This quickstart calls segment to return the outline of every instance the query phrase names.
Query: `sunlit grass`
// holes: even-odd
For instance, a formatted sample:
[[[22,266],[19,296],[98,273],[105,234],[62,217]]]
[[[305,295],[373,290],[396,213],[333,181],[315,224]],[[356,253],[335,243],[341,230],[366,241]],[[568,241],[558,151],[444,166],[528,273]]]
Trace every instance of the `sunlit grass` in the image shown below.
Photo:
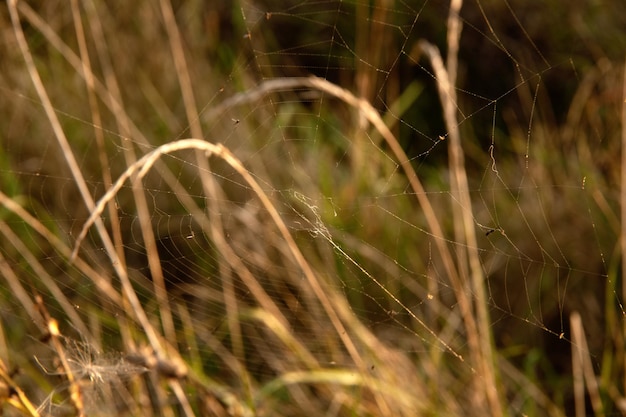
[[[430,76],[406,83],[394,72],[384,78],[385,105],[375,88],[388,57],[376,54],[348,69],[343,55],[329,53],[325,60],[338,59],[353,75],[338,84],[315,76],[278,77],[275,56],[289,69],[297,53],[265,54],[279,35],[262,26],[305,15],[304,10],[266,16],[247,3],[241,10],[247,30],[219,64],[206,59],[201,22],[191,5],[96,5],[89,1],[45,9],[10,0],[11,25],[5,18],[1,114],[11,125],[2,132],[0,215],[0,274],[2,278],[1,401],[27,415],[407,415],[563,415],[584,409],[588,400],[595,416],[623,412],[623,301],[619,262],[619,135],[623,128],[622,62],[600,59],[577,77],[578,86],[566,110],[553,115],[549,95],[536,72],[490,104],[477,94],[483,81],[460,77],[463,84],[456,90],[454,33],[448,37],[443,59],[426,34],[405,57],[412,71]],[[388,39],[362,23],[407,18],[390,4],[363,20],[364,9],[350,9],[360,39],[354,50],[365,58],[368,37]],[[411,119],[412,106],[426,99],[446,126],[423,126]],[[439,13],[440,27],[455,27],[459,3]],[[503,69],[512,80],[532,67],[524,60],[525,69]],[[419,32],[405,23],[397,27],[410,34]],[[472,100],[487,103],[475,114]],[[212,71],[230,66],[230,75]],[[297,71],[309,69],[296,61]]]

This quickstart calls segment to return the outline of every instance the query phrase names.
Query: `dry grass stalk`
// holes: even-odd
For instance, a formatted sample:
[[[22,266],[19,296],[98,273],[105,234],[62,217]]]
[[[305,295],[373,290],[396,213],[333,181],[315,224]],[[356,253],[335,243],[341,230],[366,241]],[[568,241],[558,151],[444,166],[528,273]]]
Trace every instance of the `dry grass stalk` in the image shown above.
[[[62,150],[67,163],[88,209],[93,210],[94,204],[92,197],[63,130],[37,70],[20,24],[20,19],[17,9],[16,0],[10,0],[9,7],[14,32],[31,79],[34,84],[47,116],[55,133],[56,138]],[[155,331],[135,293],[126,271],[119,261],[116,250],[101,219],[97,217],[94,221],[108,254],[124,288],[125,293],[131,303],[133,310],[144,329],[154,349],[163,353],[163,349]]]
[[[587,341],[582,323],[581,317],[578,312],[573,312],[570,317],[572,336],[572,365],[573,371],[576,412],[576,417],[583,417],[587,415],[585,406],[584,387],[586,385],[593,410],[595,416],[601,416],[606,415],[600,394],[598,381],[594,371],[592,359],[588,348]]]
[[[160,8],[149,11],[151,17],[163,18],[165,36],[169,42],[174,85],[178,82],[187,120],[184,124],[190,126],[192,139],[171,142],[156,148],[128,117],[134,110],[123,103],[98,13],[93,1],[87,0],[82,3],[72,0],[72,14],[80,55],[76,55],[68,45],[24,2],[10,1],[15,36],[20,40],[19,17],[14,18],[18,10],[33,28],[40,31],[50,49],[56,49],[74,69],[76,77],[82,77],[87,90],[94,133],[99,147],[98,155],[103,172],[98,186],[103,186],[105,194],[98,203],[85,201],[90,215],[77,240],[73,251],[51,231],[10,198],[0,192],[0,202],[48,241],[59,264],[84,277],[103,293],[78,294],[80,301],[100,301],[88,315],[111,334],[119,330],[124,348],[132,352],[137,337],[135,324],[146,331],[149,339],[153,373],[168,379],[169,390],[152,374],[152,386],[158,387],[153,399],[155,404],[162,404],[173,394],[177,399],[182,414],[192,415],[200,402],[211,402],[202,396],[210,397],[215,407],[204,406],[222,414],[228,409],[231,414],[251,415],[265,411],[264,407],[280,407],[285,391],[296,408],[339,413],[346,409],[355,414],[410,415],[419,410],[462,415],[470,403],[473,412],[498,415],[502,408],[521,409],[520,404],[530,396],[553,416],[562,415],[539,386],[524,384],[529,379],[492,350],[490,337],[498,323],[491,324],[486,311],[487,303],[496,308],[497,300],[485,300],[482,268],[488,267],[484,260],[479,260],[477,251],[482,242],[477,244],[475,230],[477,223],[472,206],[478,203],[470,199],[468,182],[457,118],[456,80],[458,51],[461,23],[459,16],[461,0],[452,0],[448,17],[447,57],[445,65],[437,49],[424,42],[421,48],[433,66],[446,121],[450,160],[449,172],[452,184],[453,216],[450,220],[433,208],[433,194],[428,194],[422,184],[425,176],[418,177],[413,166],[415,159],[409,160],[398,140],[371,104],[376,72],[364,65],[357,67],[357,91],[367,98],[358,98],[347,90],[319,78],[281,78],[267,80],[227,100],[200,117],[196,104],[191,76],[196,68],[187,67],[185,46],[170,3],[166,0],[161,1]],[[366,238],[326,223],[322,210],[318,212],[314,195],[317,191],[314,174],[309,175],[310,184],[299,183],[305,190],[295,190],[283,201],[273,198],[285,189],[264,177],[265,172],[254,169],[267,163],[263,154],[271,145],[254,155],[261,155],[260,161],[254,158],[244,164],[245,157],[235,157],[235,152],[244,149],[244,155],[249,149],[238,143],[233,147],[231,137],[220,137],[220,133],[212,133],[211,137],[224,141],[231,140],[228,146],[211,144],[203,139],[201,120],[217,131],[226,111],[239,111],[232,107],[251,102],[253,111],[245,115],[254,126],[256,114],[266,110],[262,103],[253,103],[269,94],[280,96],[280,90],[302,88],[321,91],[323,99],[315,103],[334,106],[332,97],[338,99],[360,115],[358,126],[352,126],[366,139],[377,138],[370,144],[388,160],[387,149],[393,153],[394,169],[399,167],[403,170],[411,189],[407,188],[402,177],[403,196],[395,195],[399,207],[409,201],[411,217],[415,209],[411,200],[415,196],[421,207],[420,220],[402,218],[402,214],[396,213],[383,204],[375,205],[411,230],[419,230],[418,237],[426,237],[428,248],[424,251],[425,273],[419,273],[423,265],[402,263],[401,259],[383,252],[377,254]],[[210,268],[200,264],[200,274],[207,274],[210,281],[206,286],[203,279],[187,274],[190,280],[174,290],[166,289],[159,253],[155,248],[154,211],[150,212],[145,199],[161,197],[161,193],[175,196],[177,207],[197,226],[210,249],[201,254],[210,259]],[[136,211],[142,235],[134,241],[146,249],[149,274],[129,277],[123,250],[129,237],[122,235],[114,200],[119,192],[122,197],[127,183],[132,185],[131,208]],[[83,317],[72,308],[71,301],[43,271],[38,260],[11,229],[11,223],[1,223],[0,228],[8,243],[21,252],[29,268],[41,277],[41,289],[57,298],[61,311],[81,333],[86,333]],[[373,310],[367,306],[365,314],[374,313],[378,307],[384,309],[391,326],[384,325],[384,331],[399,331],[403,340],[375,333],[380,329],[372,328],[361,321],[349,298],[351,291],[378,304]],[[115,146],[126,162],[122,176],[114,183],[106,150],[102,145],[105,122],[99,104],[107,108],[117,123],[117,132],[105,131],[121,139]],[[100,227],[100,217],[108,212],[112,238],[98,230],[112,265],[92,265],[87,263],[95,259],[84,241],[91,226]],[[3,274],[19,304],[32,314],[32,301],[14,263],[17,256],[0,262]],[[217,157],[217,169],[226,166],[230,176],[235,169],[236,186],[244,191],[249,205],[238,211],[237,200],[231,200],[221,184],[220,171],[213,172],[208,157]],[[37,88],[38,94],[69,165],[72,165],[72,150],[65,147],[59,124],[51,114],[60,112],[45,99],[46,89]],[[197,316],[196,305],[178,297],[181,293],[208,303],[216,303],[215,311],[225,317],[206,326],[202,321],[214,313],[210,306]],[[492,169],[512,200],[515,189],[497,171],[494,149],[496,126],[495,106],[491,155]],[[211,380],[203,368],[205,361],[224,365],[227,382]],[[41,84],[24,42],[19,43],[34,85]],[[507,318],[516,318],[528,325],[553,333],[538,316],[537,321],[517,317],[509,305]],[[351,130],[343,139],[352,140],[350,152],[367,154],[368,141],[357,142]],[[345,270],[377,292],[371,293],[343,281]],[[194,172],[197,188],[192,192],[181,182],[188,169]],[[173,155],[171,161],[165,155],[187,149],[195,150],[195,162]],[[390,4],[379,2],[381,6],[371,15],[382,21],[393,8]],[[580,370],[583,382],[592,378],[585,368],[586,359],[583,354],[574,365]],[[246,239],[253,239],[263,235],[262,249],[248,251]],[[387,67],[381,60],[382,52],[361,62],[380,68]],[[278,125],[284,108],[271,99],[273,115]],[[525,252],[499,228],[488,232],[500,230],[517,255]],[[158,178],[163,189],[151,190],[147,184],[153,175]],[[183,355],[187,357],[187,364],[181,364],[182,373],[168,357],[179,359]],[[515,397],[517,408],[510,404],[500,405],[500,396]],[[73,171],[72,177],[63,177],[69,184],[72,180],[80,186],[81,173]],[[389,74],[383,87],[391,91],[397,81]],[[114,269],[123,286],[117,289],[109,276]],[[543,244],[530,223],[525,223],[537,245]],[[530,210],[517,202],[515,207],[525,220]],[[300,216],[297,227],[288,222],[290,210]],[[164,162],[185,165],[185,169],[172,172]],[[88,39],[93,42],[99,58],[91,60]],[[396,117],[396,122],[406,122],[391,105],[388,116]],[[122,312],[117,320],[107,315],[112,312],[104,302],[113,304],[115,313]],[[324,341],[321,348],[307,339],[312,334]],[[440,390],[453,384],[466,384],[469,377],[472,382],[470,390],[466,386]],[[486,250],[481,256],[500,255],[499,247]],[[393,388],[406,383],[415,380],[411,391]],[[80,393],[77,389],[72,396],[80,413]],[[496,385],[498,367],[502,367],[503,385]],[[292,206],[294,199],[305,206],[304,214]],[[232,207],[236,208],[227,222],[221,215]],[[536,103],[539,92],[538,85],[531,107],[531,122]],[[314,237],[305,242],[298,240],[307,230]],[[333,259],[340,259],[341,267],[322,264]],[[558,186],[567,183],[563,176],[550,182]],[[98,380],[101,373],[97,367],[91,367],[94,379]],[[561,315],[566,310],[559,291],[558,298]],[[490,26],[498,44],[516,64]],[[368,8],[360,4],[358,19],[365,19],[359,13],[366,13]],[[71,354],[68,363],[77,380],[81,378],[72,366]],[[322,252],[319,260],[307,244]],[[147,388],[142,387],[137,398],[146,397]],[[269,181],[271,192],[261,186],[263,180]],[[287,277],[272,274],[279,269],[286,272]],[[239,124],[237,133],[248,127],[246,122]],[[364,44],[354,49],[361,58]],[[440,290],[447,291],[449,299],[441,298]],[[104,75],[104,83],[97,79],[98,70]],[[330,119],[321,119],[318,112],[317,124],[325,123]],[[534,278],[524,273],[525,285]],[[488,191],[480,185],[481,200]],[[238,238],[233,237],[234,228],[241,229]],[[140,305],[133,297],[139,294],[143,297]],[[373,132],[365,131],[368,123],[375,128]],[[398,351],[388,347],[386,343],[398,345]],[[626,128],[622,128],[623,142],[626,143]],[[422,287],[422,278],[429,283],[428,289]],[[332,403],[328,409],[322,410],[325,401]],[[267,58],[258,56],[255,50],[256,63]],[[387,142],[378,148],[380,136]],[[546,175],[548,167],[542,167],[540,175]],[[528,125],[527,145],[532,137]],[[623,110],[623,125],[626,125],[626,110]],[[296,119],[296,128],[306,126]],[[516,257],[506,252],[505,257],[510,260]],[[289,91],[285,96],[292,97],[299,95]],[[280,204],[285,204],[287,211],[280,211]],[[623,97],[626,101],[626,74]],[[509,168],[499,159],[499,167]],[[424,219],[427,225],[425,230],[420,226]],[[175,319],[183,324],[174,328]],[[264,367],[258,374],[254,366]],[[401,317],[396,320],[396,306]],[[582,115],[585,108],[580,108],[577,114]],[[528,307],[534,308],[529,296]],[[149,311],[136,310],[137,305]],[[91,28],[91,37],[84,33]],[[272,177],[277,172],[269,172],[268,178]],[[455,237],[446,237],[452,230]],[[457,373],[459,361],[463,368]],[[106,39],[116,39],[107,33]],[[92,67],[98,61],[101,68]],[[372,165],[381,162],[373,158]],[[626,198],[622,193],[622,208]],[[557,247],[559,243],[550,231]],[[292,287],[297,295],[289,294]],[[386,31],[381,24],[377,30]],[[611,212],[609,200],[606,211]],[[603,409],[593,406],[597,413]],[[171,406],[165,413],[174,412]],[[278,154],[271,154],[270,158],[277,158]],[[434,243],[431,257],[430,243]],[[287,415],[293,410],[282,410]],[[453,290],[447,287],[449,279]],[[462,357],[468,351],[469,359]],[[530,156],[526,147],[526,160]],[[380,273],[393,278],[380,277]],[[346,159],[354,157],[345,153]],[[161,330],[166,337],[162,341]],[[271,130],[276,127],[269,122]],[[410,342],[407,335],[414,336]],[[566,264],[574,272],[575,268]]]
[[[467,334],[473,361],[479,371],[479,379],[476,383],[476,405],[481,404],[483,393],[488,400],[490,412],[494,415],[502,415],[495,371],[495,360],[491,337],[491,325],[487,309],[487,302],[483,271],[479,257],[471,198],[465,165],[457,115],[458,109],[455,86],[458,65],[457,60],[461,27],[459,15],[462,4],[462,0],[452,0],[448,21],[448,50],[447,63],[445,67],[438,49],[426,41],[420,41],[420,49],[428,58],[433,68],[446,125],[449,147],[450,173],[453,199],[459,202],[453,205],[455,237],[456,244],[462,244],[468,252],[459,249],[457,261],[461,279],[470,278],[472,291],[476,298],[474,305],[476,316],[472,313],[467,301],[462,304],[464,321],[467,327]],[[460,302],[465,299],[465,282],[455,284],[457,298]]]
[[[46,308],[41,297],[37,296],[36,300],[39,311],[44,320],[51,343],[54,348],[63,368],[64,375],[68,381],[69,385],[70,400],[74,407],[78,417],[84,417],[84,402],[82,390],[76,377],[68,359],[63,345],[60,340],[61,335],[57,321],[51,317]]]
[[[37,409],[24,392],[15,382],[11,374],[8,370],[5,363],[0,358],[0,391],[3,394],[0,398],[2,402],[6,401],[12,406],[21,411],[25,415],[32,417],[41,417]]]
[[[620,196],[621,212],[621,226],[620,230],[621,256],[622,271],[626,271],[626,60],[623,68],[624,74],[622,100],[622,112],[621,116],[622,128],[621,133],[622,137],[621,150],[621,192]],[[626,300],[626,279],[622,279],[622,300]],[[626,320],[622,315],[622,341],[626,336]],[[623,384],[622,388],[626,391],[626,361],[624,361],[623,378]],[[622,351],[617,353],[625,358],[626,352]],[[620,347],[624,348],[624,343],[620,343]]]

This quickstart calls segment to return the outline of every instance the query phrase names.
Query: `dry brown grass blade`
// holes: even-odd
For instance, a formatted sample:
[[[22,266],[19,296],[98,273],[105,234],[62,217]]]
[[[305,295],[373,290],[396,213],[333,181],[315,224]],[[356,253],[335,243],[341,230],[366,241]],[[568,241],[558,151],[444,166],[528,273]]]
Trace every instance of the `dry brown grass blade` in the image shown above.
[[[13,295],[20,303],[34,322],[37,322],[39,318],[34,304],[29,294],[23,286],[18,276],[4,257],[0,251],[0,274],[9,286],[10,291]]]
[[[213,154],[224,157],[222,153],[226,150],[220,145],[215,145],[200,139],[188,139],[174,142],[164,145],[147,154],[126,169],[109,190],[101,198],[84,225],[75,242],[75,246],[69,260],[79,259],[77,257],[80,246],[89,229],[99,217],[108,203],[131,177],[141,180],[158,161],[162,155],[186,149],[192,149],[204,151],[208,157]],[[224,256],[231,261],[233,267],[251,290],[261,305],[273,314],[280,320],[286,323],[287,321],[276,305],[263,289],[258,282],[224,241],[221,247],[224,251]],[[191,214],[198,214],[198,219],[202,219],[203,215],[197,206],[189,205]],[[182,199],[189,196],[182,193],[178,196]],[[248,173],[239,163],[240,171]],[[263,201],[270,206],[269,198]],[[257,185],[256,191],[262,192],[261,188]],[[237,161],[233,156],[231,161]],[[248,174],[249,178],[253,180]]]
[[[459,203],[453,205],[455,234],[455,242],[464,242],[467,253],[459,250],[457,265],[460,271],[460,277],[471,278],[471,281],[461,279],[457,282],[452,281],[455,286],[455,292],[463,310],[463,316],[467,330],[467,337],[473,362],[481,369],[479,379],[485,390],[477,390],[476,406],[480,404],[480,395],[487,394],[492,411],[499,415],[502,411],[496,388],[496,379],[494,374],[493,357],[489,317],[487,311],[487,301],[482,270],[477,249],[477,243],[466,171],[456,115],[457,110],[454,89],[437,48],[425,41],[420,41],[420,48],[428,56],[433,67],[448,131],[450,162],[450,173],[453,197]],[[475,318],[470,303],[465,294],[465,287],[470,284],[477,298],[475,303],[477,314]]]
[[[176,337],[173,319],[168,299],[162,267],[156,247],[156,240],[142,183],[132,179],[132,190],[135,203],[138,213],[138,217],[155,295],[159,304],[159,312],[164,333],[169,343],[175,345]],[[92,3],[88,1],[86,8],[90,25],[102,67],[105,74],[107,89],[106,93],[111,95],[113,103],[123,103],[118,84],[112,66],[99,18]],[[92,111],[94,115],[95,127],[102,125],[96,121],[99,117],[98,107],[96,103],[97,81],[92,71],[88,52],[86,45],[80,47],[81,59],[83,66],[82,72],[88,90]],[[124,155],[128,165],[136,161],[136,157],[133,146],[124,146],[124,138],[131,136],[131,125],[126,114],[114,107],[113,110],[118,128],[121,133],[122,142],[120,147],[124,150]],[[118,215],[116,205],[112,203],[109,206],[109,214],[120,264],[125,266],[125,259]],[[79,45],[87,44],[82,28],[81,17],[76,5],[73,12]],[[99,154],[103,167],[109,164],[103,148]],[[111,187],[110,170],[104,169],[108,174],[105,180],[105,190]],[[102,135],[102,129],[94,128],[97,138]]]
[[[25,37],[21,27],[20,20],[16,5],[17,0],[11,0],[9,3],[9,9],[13,25],[13,29],[30,77],[34,85],[58,142],[70,170],[82,197],[85,203],[90,210],[94,205],[93,199],[86,184],[85,180],[64,132],[59,121],[53,106],[48,96],[47,92],[36,67]],[[104,226],[100,224],[98,227],[104,230]]]
[[[57,321],[49,315],[41,297],[37,297],[37,305],[39,312],[45,321],[48,334],[50,337],[50,342],[55,350],[63,368],[63,372],[69,383],[70,400],[75,408],[76,414],[79,417],[84,417],[84,404],[82,391],[77,379],[74,374],[70,365],[62,343],[60,342],[61,335]]]
[[[319,77],[310,77],[304,78],[294,77],[292,78],[275,78],[264,82],[255,88],[234,96],[205,114],[205,119],[212,120],[220,115],[230,108],[247,103],[257,101],[274,91],[306,87],[312,88],[321,91],[339,99],[350,106],[360,110],[364,116],[374,127],[385,140],[405,173],[412,189],[421,207],[431,234],[441,257],[447,274],[451,280],[458,279],[459,275],[449,249],[438,218],[420,180],[412,166],[410,160],[393,134],[385,124],[379,114],[369,102],[358,98],[349,91]]]
[[[112,70],[112,64],[105,50],[105,45],[96,41],[101,38],[101,31],[96,30],[94,38],[100,52],[99,57],[101,61],[106,80],[106,86],[92,74],[84,74],[86,69],[81,60],[72,50],[37,13],[24,2],[19,2],[18,7],[30,24],[39,30],[49,44],[59,52],[83,79],[90,77],[93,82],[93,86],[98,96],[115,117],[121,133],[119,136],[122,141],[122,148],[131,152],[133,148],[127,146],[131,137],[133,143],[144,149],[152,149],[150,142],[126,113],[122,99],[119,86]],[[159,174],[170,188],[181,198],[184,205],[190,212],[198,211],[197,206],[177,180],[176,176],[166,167],[159,163],[156,167]],[[136,160],[130,153],[125,153],[128,165]],[[98,24],[93,18],[91,28],[97,28]],[[96,12],[91,10],[92,14]]]
[[[576,409],[576,416],[586,416],[584,390],[584,386],[586,385],[592,407],[596,416],[605,416],[604,408],[599,391],[598,380],[594,372],[592,361],[587,342],[580,314],[577,312],[573,312],[570,317],[572,337],[572,361],[574,385],[574,393]]]
[[[86,339],[91,338],[91,333],[77,312],[74,306],[59,287],[59,285],[37,258],[24,243],[5,222],[0,222],[0,232],[5,238],[9,242],[17,249],[36,275],[38,279],[48,290],[53,299],[58,303],[73,325],[81,334]]]
[[[99,128],[103,123],[95,89],[95,78],[91,66],[91,61],[88,50],[87,43],[83,27],[79,6],[76,0],[72,0],[71,5],[74,24],[78,42],[88,98],[93,125],[93,131],[98,149],[98,156],[101,167],[101,173],[105,188],[108,188],[112,184],[111,168],[106,153],[103,129]],[[117,253],[120,262],[125,265],[123,248],[119,218],[115,204],[110,204],[108,208],[108,212],[110,219],[110,224]]]
[[[184,53],[184,46],[181,40],[181,36],[175,18],[172,6],[169,0],[160,0],[160,6],[168,36],[170,43],[170,47],[183,99],[192,137],[200,138],[203,137],[199,116],[187,64]]]
[[[161,12],[164,19],[165,28],[167,32],[171,50],[187,114],[187,118],[191,127],[191,133],[193,137],[202,138],[203,136],[199,121],[198,113],[189,73],[187,68],[181,36],[176,23],[171,3],[167,0],[161,0],[160,3]],[[164,326],[166,333],[171,340],[175,340],[175,332],[170,307],[159,262],[157,275],[158,281],[155,281],[155,292],[160,305],[163,310]],[[152,232],[152,225],[148,223],[149,215],[146,219],[146,224],[142,224],[142,230],[145,229],[144,235],[149,234],[149,242],[151,243],[149,257],[154,263],[158,262],[159,256],[153,243],[154,236]]]
[[[420,180],[412,166],[410,160],[393,134],[385,124],[379,114],[368,101],[356,97],[349,91],[318,77],[303,78],[295,77],[292,78],[277,78],[263,82],[258,87],[236,95],[221,104],[205,115],[206,120],[212,120],[220,115],[230,108],[247,103],[257,101],[274,91],[306,87],[312,88],[328,94],[359,110],[362,114],[374,127],[387,143],[406,175],[410,185],[423,211],[425,218],[447,274],[454,286],[458,301],[470,335],[477,335],[472,309],[466,290],[461,281],[450,251],[446,244],[446,240],[438,218]],[[462,356],[457,353],[444,341],[433,334],[444,347],[459,359],[463,360]],[[479,343],[474,342],[474,347]],[[427,331],[432,331],[426,327]]]
[[[64,156],[85,204],[90,211],[94,209],[94,202],[68,141],[37,70],[21,26],[16,0],[10,0],[9,9],[13,26],[13,30],[26,65],[28,72],[37,92]],[[154,349],[162,355],[164,352],[159,337],[147,316],[132,286],[126,270],[119,261],[116,250],[104,225],[99,216],[94,222],[105,247],[107,253],[116,272],[119,277],[125,292],[132,306],[133,312],[143,328]]]
[[[233,277],[233,268],[237,270],[240,276],[249,277],[245,280],[252,286],[257,286],[245,267],[235,255],[225,239],[223,227],[220,216],[214,216],[208,220],[211,239],[218,245],[220,253],[229,259],[219,259],[220,276],[222,280],[229,332],[235,354],[241,358],[245,358],[244,351],[244,344],[238,315],[238,302],[234,292]],[[178,25],[171,4],[170,0],[160,0],[160,7],[168,37],[170,49],[175,67],[177,76],[192,137],[200,138],[204,137],[191,78],[185,56],[185,50]],[[204,191],[207,197],[210,212],[219,213],[218,201],[220,201],[219,193],[220,189],[211,173],[211,169],[208,159],[204,157],[203,152],[197,151],[196,158]],[[278,309],[273,309],[274,314],[278,314]],[[256,293],[260,293],[259,287]]]
[[[30,227],[43,237],[60,253],[67,258],[71,257],[72,250],[53,233],[48,229],[37,219],[29,213],[14,200],[10,198],[0,191],[0,204],[1,204],[20,218]],[[111,286],[110,282],[89,265],[80,258],[77,258],[74,263],[81,273],[88,277],[97,286],[98,290],[117,306],[123,307],[122,298],[120,294]]]
[[[480,371],[481,381],[477,381],[476,398],[477,405],[482,402],[482,396],[486,395],[492,415],[503,415],[498,392],[495,371],[495,362],[483,272],[479,256],[471,197],[469,193],[469,187],[457,117],[458,107],[455,87],[458,63],[458,53],[461,25],[459,15],[463,0],[452,0],[448,20],[447,48],[448,46],[447,65],[443,64],[439,51],[436,47],[423,40],[419,43],[421,49],[429,59],[434,72],[447,130],[451,180],[453,198],[459,203],[453,205],[455,237],[457,243],[464,243],[467,252],[459,250],[457,266],[462,278],[466,277],[471,279],[471,287],[476,298],[475,302],[476,318],[465,308],[463,314],[468,331],[467,335],[474,361]],[[457,298],[464,299],[463,290],[456,290]]]
[[[0,397],[0,401],[6,401],[24,414],[33,417],[39,417],[40,415],[36,407],[34,406],[25,393],[16,383],[9,372],[4,361],[0,358],[0,384],[5,386],[0,386],[0,390],[6,389],[14,393],[14,394],[5,399]]]
[[[621,122],[622,126],[621,160],[621,192],[620,196],[621,212],[621,227],[620,232],[621,252],[622,274],[626,271],[626,60],[624,66],[624,75],[622,99],[622,107]],[[622,279],[622,300],[626,300],[626,279]],[[626,320],[622,315],[622,338],[626,338]],[[622,370],[623,372],[623,390],[626,390],[626,368]],[[616,352],[624,357],[625,352]],[[623,343],[619,344],[623,347]],[[626,362],[624,365],[626,367]]]
[[[214,155],[222,159],[239,173],[261,201],[263,205],[280,231],[297,263],[304,273],[316,296],[322,304],[338,334],[342,339],[354,361],[360,368],[365,369],[360,355],[344,326],[338,317],[321,284],[313,271],[306,261],[278,212],[263,190],[238,159],[233,156],[223,145],[215,145],[200,139],[185,139],[163,145],[143,157],[127,168],[114,184],[99,201],[84,225],[77,239],[72,258],[77,255],[81,243],[90,227],[96,222],[106,206],[130,177],[136,175],[139,180],[145,176],[162,155],[185,149],[193,149],[206,152],[207,156]],[[280,313],[276,311],[277,316],[281,317]]]
[[[281,78],[268,81],[262,84],[256,89],[234,97],[225,103],[211,114],[216,115],[228,108],[245,102],[257,100],[272,91],[277,90],[304,87],[314,88],[329,94],[360,110],[364,116],[376,129],[387,142],[407,176],[417,198],[421,205],[446,269],[450,278],[454,281],[458,275],[439,222],[422,185],[404,151],[375,109],[366,101],[355,97],[352,93],[316,76],[307,78]],[[169,153],[182,148],[174,142],[162,147],[152,152],[152,158],[147,155],[131,168],[126,170],[111,189],[103,197],[100,202],[110,199],[121,187],[123,183],[133,173],[138,170],[140,165],[151,166],[148,160],[154,158],[155,162],[161,153]],[[76,256],[80,244],[86,235],[87,230],[101,213],[101,207],[92,212],[77,239],[73,255]],[[471,316],[471,307],[464,291],[458,290],[460,297],[459,302],[464,309],[466,316]],[[207,147],[210,152],[215,153],[217,148],[213,145],[204,141],[200,141],[202,148]],[[438,339],[443,346],[460,359],[463,359],[458,353],[453,351],[443,340]],[[146,170],[142,167],[143,175],[140,171],[139,176],[144,176]],[[297,263],[306,264],[302,257]],[[247,173],[245,169],[239,174]],[[185,141],[191,141],[197,139],[189,139]],[[276,219],[280,217],[276,212]],[[457,277],[455,282],[460,282]],[[286,235],[290,234],[285,230]]]

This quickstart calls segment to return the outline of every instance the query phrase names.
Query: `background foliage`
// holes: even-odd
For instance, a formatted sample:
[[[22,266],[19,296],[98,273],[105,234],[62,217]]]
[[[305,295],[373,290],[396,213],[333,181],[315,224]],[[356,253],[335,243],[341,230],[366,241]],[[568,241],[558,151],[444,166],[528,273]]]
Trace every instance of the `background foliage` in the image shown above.
[[[448,2],[256,2],[9,2],[0,11],[0,191],[0,233],[2,399],[7,413],[121,415],[625,415],[621,196],[626,6],[622,1],[529,2],[492,0],[465,3],[458,16],[463,25],[459,53],[457,124],[449,128],[431,65],[421,39],[448,53]],[[70,252],[93,211],[80,193],[81,180],[96,201],[142,156],[189,136],[225,146],[205,148],[189,141],[189,148],[163,156],[142,179],[133,174],[99,215],[112,240],[116,261],[96,226],[91,228],[74,261]],[[475,246],[459,217],[449,133],[459,127],[469,194]],[[350,97],[363,99],[379,113],[410,160],[408,171],[372,119],[363,122],[368,106]],[[476,249],[486,295],[484,303],[471,280],[471,248]],[[331,85],[287,84],[313,74],[347,90],[334,94]],[[30,68],[18,40],[21,29],[33,59]],[[35,68],[51,106],[32,85]],[[50,108],[72,149],[64,151]],[[487,331],[480,328],[480,308],[489,311]],[[68,167],[69,154],[76,158],[82,180]],[[130,293],[135,294],[148,320],[143,323]],[[410,188],[412,171],[425,191]],[[487,340],[490,348],[472,346],[472,338]],[[462,287],[457,288],[450,270],[457,270]],[[433,206],[434,220],[423,205]]]

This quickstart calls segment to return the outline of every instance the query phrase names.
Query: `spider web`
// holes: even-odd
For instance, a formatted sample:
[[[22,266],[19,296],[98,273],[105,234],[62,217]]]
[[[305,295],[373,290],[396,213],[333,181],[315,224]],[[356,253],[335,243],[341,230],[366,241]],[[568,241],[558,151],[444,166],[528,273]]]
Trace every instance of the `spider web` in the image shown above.
[[[263,405],[286,375],[295,376],[300,368],[366,369],[385,382],[384,364],[393,363],[400,381],[438,373],[415,358],[444,356],[456,371],[456,387],[467,383],[479,367],[472,359],[471,331],[465,313],[478,314],[483,303],[489,316],[489,332],[507,375],[525,371],[528,378],[551,375],[568,391],[574,342],[569,317],[581,314],[593,364],[599,372],[604,341],[611,339],[611,320],[625,313],[617,279],[620,223],[618,211],[620,91],[619,49],[590,52],[573,41],[593,30],[594,20],[581,20],[559,43],[541,32],[560,18],[552,8],[505,1],[468,3],[450,17],[450,3],[439,1],[401,2],[304,1],[286,5],[267,0],[216,6],[181,3],[173,12],[186,60],[171,56],[169,25],[156,6],[81,4],[96,85],[93,89],[102,110],[96,120],[90,100],[71,13],[52,19],[48,11],[19,6],[27,37],[45,86],[92,197],[102,205],[89,210],[50,128],[43,101],[15,68],[25,69],[11,32],[6,38],[8,70],[1,80],[5,117],[1,173],[4,193],[60,239],[57,244],[5,204],[3,215],[2,273],[8,283],[1,302],[4,323],[20,323],[19,330],[6,328],[9,338],[38,337],[43,327],[30,298],[40,294],[51,315],[68,322],[67,332],[111,351],[136,352],[156,343],[128,306],[118,267],[124,271],[149,322],[181,354],[191,373],[204,373],[239,392],[247,384],[263,387],[255,401]],[[432,61],[434,47],[449,65],[447,32],[454,18],[462,25],[457,78],[453,88],[455,123],[450,127],[442,109],[441,77]],[[452,141],[460,135],[468,186],[459,192],[453,170]],[[217,147],[198,148],[194,142],[173,151],[158,147],[184,138],[201,138]],[[324,411],[296,388],[289,393],[309,410]],[[511,394],[511,410],[526,411],[528,396]],[[113,257],[96,226],[100,218],[117,251]],[[179,73],[189,71],[194,105]],[[352,343],[369,339],[380,356]],[[573,19],[587,14],[580,4],[569,11]],[[598,22],[612,15],[609,10],[593,14]],[[480,274],[485,297],[471,279]],[[463,399],[446,409],[459,414]],[[376,123],[379,116],[396,145]],[[107,76],[118,76],[120,92]],[[471,218],[471,234],[460,218]],[[37,368],[25,358],[19,366]],[[441,376],[441,387],[455,380]],[[411,170],[422,188],[411,183]],[[557,388],[544,388],[549,398]],[[33,357],[37,342],[25,355]]]

